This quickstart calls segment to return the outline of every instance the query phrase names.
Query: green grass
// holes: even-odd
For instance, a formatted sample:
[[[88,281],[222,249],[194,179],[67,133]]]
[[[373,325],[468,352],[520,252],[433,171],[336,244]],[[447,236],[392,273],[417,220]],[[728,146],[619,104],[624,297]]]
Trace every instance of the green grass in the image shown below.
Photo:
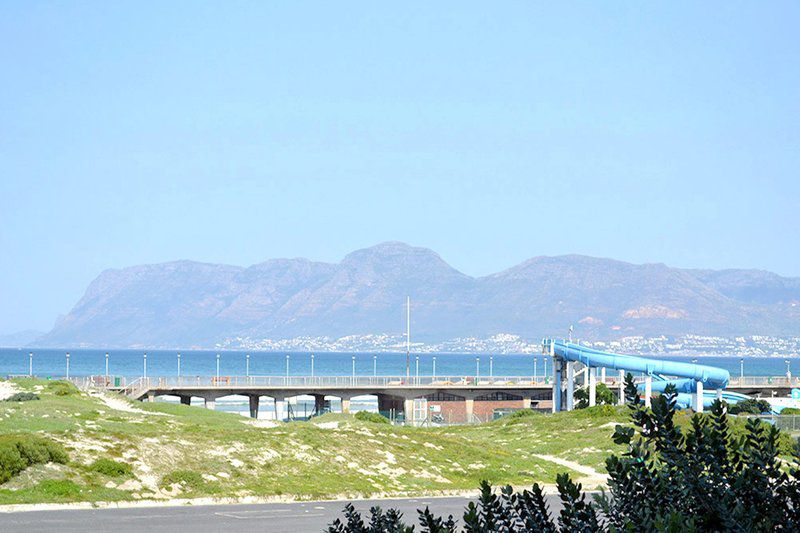
[[[42,400],[27,402],[0,402],[0,439],[24,436],[43,438],[63,446],[70,458],[65,465],[44,464],[20,471],[0,487],[0,504],[205,497],[290,496],[300,499],[317,499],[345,494],[352,497],[381,493],[403,495],[475,489],[483,478],[497,484],[528,486],[535,482],[553,484],[557,473],[568,471],[575,479],[583,475],[541,456],[570,460],[603,473],[605,457],[622,450],[610,440],[616,424],[628,422],[627,408],[604,406],[554,415],[527,412],[482,425],[434,428],[400,427],[378,422],[377,416],[328,414],[308,422],[287,423],[268,428],[255,426],[242,416],[172,403],[129,403],[132,410],[113,409],[97,398],[52,382],[25,379],[14,382],[19,389],[36,393]]]

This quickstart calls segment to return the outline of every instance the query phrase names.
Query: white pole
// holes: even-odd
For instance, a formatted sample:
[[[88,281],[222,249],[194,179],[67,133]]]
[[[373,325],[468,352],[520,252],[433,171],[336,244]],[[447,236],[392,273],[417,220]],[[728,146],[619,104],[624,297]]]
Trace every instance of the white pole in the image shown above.
[[[105,374],[106,380],[108,380],[109,374],[109,354],[107,351],[105,354]]]
[[[373,358],[373,375],[374,377],[377,376],[377,355],[374,355]]]
[[[216,374],[217,382],[219,382],[220,372],[220,355],[218,352],[216,355]]]
[[[407,297],[407,330],[406,334],[407,340],[407,356],[406,361],[407,379],[411,378],[410,377],[410,297]]]
[[[480,358],[478,357],[476,357],[476,380],[479,378],[480,374]]]
[[[433,367],[432,372],[434,379],[436,376],[436,356],[433,356]]]
[[[29,355],[29,376],[32,377],[33,375],[32,369],[33,359],[33,352],[30,352]]]
[[[355,368],[355,355],[353,355],[352,358],[352,376],[354,382],[355,380],[355,373],[356,375]]]
[[[70,354],[68,351],[66,354],[66,379],[69,379],[70,363]]]
[[[415,358],[415,362],[416,366],[415,374],[417,383],[419,383],[419,356],[418,354]]]
[[[743,385],[744,371],[744,358],[740,359],[740,377],[742,381],[739,385]]]
[[[314,361],[315,357],[314,354],[311,354],[311,377],[314,377]]]
[[[249,377],[250,375],[250,353],[246,354],[246,377]]]
[[[143,378],[147,379],[147,356],[146,351],[143,355]]]
[[[180,378],[181,376],[181,355],[179,351],[177,354],[177,377]]]
[[[536,381],[537,369],[537,359],[534,355],[533,362],[533,379],[534,383]]]
[[[489,369],[489,378],[492,379],[493,377],[493,356],[490,356]]]
[[[290,365],[290,356],[288,353],[285,357],[286,361],[286,377],[288,378],[290,373],[290,369],[289,371]]]

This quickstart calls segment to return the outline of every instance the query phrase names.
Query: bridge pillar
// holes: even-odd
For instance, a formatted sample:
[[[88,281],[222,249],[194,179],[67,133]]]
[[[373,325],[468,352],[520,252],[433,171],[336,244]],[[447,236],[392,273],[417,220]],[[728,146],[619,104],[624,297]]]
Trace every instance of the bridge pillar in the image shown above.
[[[645,378],[645,385],[644,402],[646,407],[651,407],[652,387],[652,376],[648,374]]]
[[[205,408],[212,410],[216,409],[215,408],[215,400],[212,396],[212,398],[205,397],[207,398],[204,398],[204,402]]]
[[[695,412],[702,413],[704,409],[703,400],[703,382],[699,380],[696,383],[695,406]]]
[[[589,367],[589,399],[588,397],[589,406],[591,407],[596,405],[596,395],[597,373],[597,367]]]
[[[285,397],[275,396],[274,399],[275,415],[275,419],[279,421],[287,420],[286,419],[287,416],[286,401]]]
[[[314,394],[314,411],[316,415],[320,415],[324,412],[325,406],[325,396],[321,394]]]
[[[532,401],[530,396],[525,396],[522,401],[523,403],[523,409],[530,409],[531,407]]]
[[[466,423],[472,423],[474,416],[474,399],[468,397],[465,401],[465,409]]]
[[[180,399],[181,404],[186,405],[191,405],[191,396],[181,396]]]
[[[147,401],[152,403],[153,402],[155,401],[155,393],[151,391],[152,392],[148,392],[147,397]]]
[[[406,423],[411,423],[412,425],[415,421],[414,416],[414,398],[405,398],[403,401],[403,407],[404,415]]]
[[[349,414],[350,412],[350,405],[351,397],[347,396],[342,396],[341,399],[342,413],[345,414]]]
[[[618,405],[625,405],[625,386],[624,382],[625,376],[625,370],[619,370],[618,399]]]
[[[260,398],[258,395],[252,395],[248,397],[249,401],[249,406],[250,418],[257,419],[258,417]]]
[[[602,366],[601,371],[600,382],[604,384],[605,384],[606,378],[606,368]]]
[[[566,410],[570,411],[574,409],[574,399],[575,363],[569,360],[566,364]]]

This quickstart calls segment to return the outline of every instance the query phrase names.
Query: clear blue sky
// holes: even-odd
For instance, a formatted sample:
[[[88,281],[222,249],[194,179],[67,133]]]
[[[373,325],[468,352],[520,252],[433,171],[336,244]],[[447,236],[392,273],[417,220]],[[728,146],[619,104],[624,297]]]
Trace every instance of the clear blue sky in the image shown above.
[[[105,268],[182,259],[249,265],[272,257],[300,256],[335,262],[351,250],[391,239],[431,247],[457,268],[471,275],[488,274],[536,255],[577,253],[685,267],[755,267],[800,276],[800,5],[796,2],[586,2],[399,2],[44,2],[4,1],[0,11],[0,334],[27,328],[49,329],[58,313],[67,313],[93,278]]]

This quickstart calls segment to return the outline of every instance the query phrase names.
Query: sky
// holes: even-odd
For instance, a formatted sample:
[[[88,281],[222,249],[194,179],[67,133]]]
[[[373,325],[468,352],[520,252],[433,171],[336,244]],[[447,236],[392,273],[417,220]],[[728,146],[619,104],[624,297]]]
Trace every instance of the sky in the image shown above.
[[[454,267],[474,277],[502,270],[533,256],[574,253],[683,267],[764,269],[800,277],[800,5],[796,2],[404,2],[4,2],[0,11],[0,334],[31,328],[46,331],[79,300],[88,285],[103,269],[184,259],[246,266],[276,257],[300,257],[335,262],[351,251],[392,239],[432,248]]]

